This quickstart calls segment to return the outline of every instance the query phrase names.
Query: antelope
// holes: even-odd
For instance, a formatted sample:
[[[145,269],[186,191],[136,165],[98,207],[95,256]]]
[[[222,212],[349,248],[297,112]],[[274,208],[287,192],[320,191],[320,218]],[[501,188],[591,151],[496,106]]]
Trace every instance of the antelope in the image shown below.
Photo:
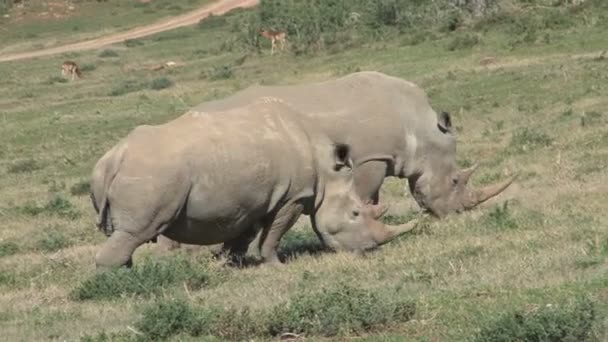
[[[82,74],[80,69],[77,64],[73,61],[64,61],[62,65],[62,76],[66,76],[67,74],[71,74],[71,80],[73,81],[75,76],[76,76],[81,79],[82,75]]]
[[[286,32],[281,31],[277,31],[267,30],[262,29],[261,31],[260,29],[260,34],[271,41],[271,55],[273,55],[276,44],[277,41],[281,43],[281,51],[283,51],[285,42],[286,40]]]

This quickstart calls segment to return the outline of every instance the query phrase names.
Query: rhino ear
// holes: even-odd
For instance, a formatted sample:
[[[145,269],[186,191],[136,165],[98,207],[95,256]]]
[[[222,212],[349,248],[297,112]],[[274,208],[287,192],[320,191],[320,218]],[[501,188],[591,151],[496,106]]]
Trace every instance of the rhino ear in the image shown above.
[[[438,125],[437,123],[438,128],[441,132],[445,134],[448,133],[453,133],[452,123],[451,120],[451,115],[447,112],[443,111],[439,114],[438,119]]]
[[[350,150],[350,146],[346,144],[339,143],[334,145],[334,152],[335,164],[334,169],[337,171],[346,166],[347,167],[352,168],[352,162],[350,156],[351,151]]]

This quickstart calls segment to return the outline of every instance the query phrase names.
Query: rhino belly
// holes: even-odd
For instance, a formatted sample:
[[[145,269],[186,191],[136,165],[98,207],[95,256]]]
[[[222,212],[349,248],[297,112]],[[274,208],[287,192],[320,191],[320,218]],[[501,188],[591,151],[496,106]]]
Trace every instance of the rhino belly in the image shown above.
[[[172,239],[183,243],[205,245],[221,243],[236,238],[249,229],[262,219],[267,211],[268,199],[264,196],[244,196],[233,193],[231,197],[220,191],[196,191],[200,189],[196,187],[191,192],[186,204],[177,220],[163,234]]]
[[[178,220],[167,229],[163,234],[171,239],[182,243],[198,245],[209,245],[221,243],[234,239],[240,235],[249,228],[252,227],[251,221],[248,217],[242,220],[236,220],[230,217],[224,218],[216,218],[212,220],[201,220],[184,217]]]

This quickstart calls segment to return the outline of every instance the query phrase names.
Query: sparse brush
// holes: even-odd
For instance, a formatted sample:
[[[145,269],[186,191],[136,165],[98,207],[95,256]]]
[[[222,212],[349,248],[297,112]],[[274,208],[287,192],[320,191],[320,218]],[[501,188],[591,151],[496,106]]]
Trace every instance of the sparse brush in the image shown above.
[[[371,331],[396,322],[405,322],[412,318],[415,312],[415,304],[405,299],[398,298],[387,292],[379,294],[375,291],[367,290],[341,283],[321,292],[297,294],[290,299],[287,304],[278,306],[273,309],[269,316],[268,330],[271,335],[280,335],[285,332],[310,334],[324,336],[334,336],[339,334],[360,333]]]
[[[483,327],[474,339],[475,342],[540,341],[589,341],[596,316],[595,305],[589,298],[577,299],[574,304],[568,305],[551,304],[542,306],[537,310],[530,312],[513,312],[504,314],[499,318]]]
[[[152,296],[171,286],[186,284],[191,289],[198,289],[208,284],[210,280],[210,275],[205,263],[190,260],[181,254],[177,256],[157,259],[148,258],[131,269],[123,268],[112,269],[95,275],[82,283],[72,291],[71,296],[74,300],[97,300],[117,298],[126,295],[134,295],[146,297]]]
[[[166,77],[162,76],[162,77],[155,78],[150,84],[150,88],[154,90],[160,90],[165,89],[170,87],[174,84],[172,80]]]

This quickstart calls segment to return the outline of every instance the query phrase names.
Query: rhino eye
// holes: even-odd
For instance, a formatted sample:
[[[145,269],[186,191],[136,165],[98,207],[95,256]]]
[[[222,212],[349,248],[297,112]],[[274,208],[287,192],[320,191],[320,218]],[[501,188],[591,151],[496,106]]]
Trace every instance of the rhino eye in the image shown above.
[[[353,210],[352,213],[353,216],[355,217],[359,216],[360,212],[357,210]]]
[[[452,185],[454,186],[458,185],[458,178],[453,178],[452,181]]]

